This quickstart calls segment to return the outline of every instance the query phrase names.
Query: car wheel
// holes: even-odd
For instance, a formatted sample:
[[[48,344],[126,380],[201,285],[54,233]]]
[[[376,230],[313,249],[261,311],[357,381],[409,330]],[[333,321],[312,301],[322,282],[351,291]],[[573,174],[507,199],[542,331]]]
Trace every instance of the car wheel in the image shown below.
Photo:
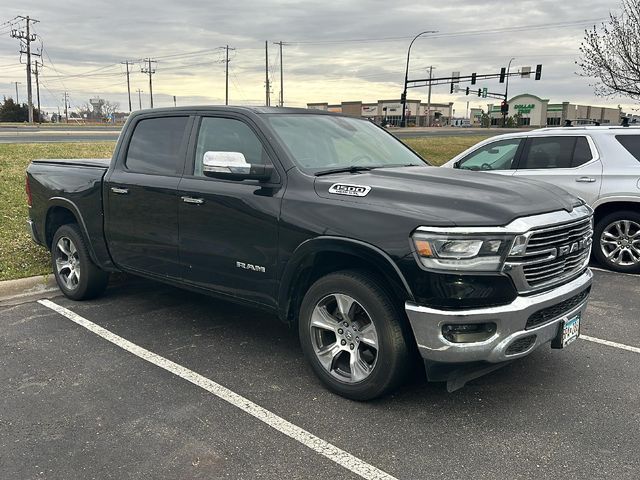
[[[353,400],[368,400],[383,395],[399,385],[408,373],[409,353],[404,329],[405,319],[377,277],[367,272],[350,270],[330,274],[319,279],[310,287],[303,300],[299,317],[299,336],[304,354],[316,374],[331,391]]]
[[[597,222],[594,232],[594,256],[601,264],[610,269],[619,272],[640,273],[640,214],[632,211],[621,211],[606,215]]]
[[[83,300],[97,297],[105,290],[109,277],[108,273],[98,268],[92,261],[82,235],[78,226],[74,224],[68,224],[60,227],[54,235],[51,248],[52,265],[55,278],[58,285],[64,295],[73,300]]]

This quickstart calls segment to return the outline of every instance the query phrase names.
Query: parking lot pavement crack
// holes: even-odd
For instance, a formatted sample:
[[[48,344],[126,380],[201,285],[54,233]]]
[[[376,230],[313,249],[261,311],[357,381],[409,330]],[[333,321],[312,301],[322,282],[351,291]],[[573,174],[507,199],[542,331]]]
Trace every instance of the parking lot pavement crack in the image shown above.
[[[209,392],[303,445],[348,470],[367,480],[397,480],[396,478],[372,465],[303,429],[255,403],[206,377],[199,374],[133,343],[69,310],[49,300],[39,300],[38,303],[56,312],[70,320],[122,349],[167,371]]]

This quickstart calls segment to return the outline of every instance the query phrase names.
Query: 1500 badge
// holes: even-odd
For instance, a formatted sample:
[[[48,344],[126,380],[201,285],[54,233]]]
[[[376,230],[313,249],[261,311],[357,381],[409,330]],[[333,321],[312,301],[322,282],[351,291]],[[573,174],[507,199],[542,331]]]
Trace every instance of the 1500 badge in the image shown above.
[[[351,184],[341,184],[337,183],[332,185],[329,189],[329,193],[340,195],[352,196],[363,197],[367,195],[371,189],[371,186],[366,186]]]

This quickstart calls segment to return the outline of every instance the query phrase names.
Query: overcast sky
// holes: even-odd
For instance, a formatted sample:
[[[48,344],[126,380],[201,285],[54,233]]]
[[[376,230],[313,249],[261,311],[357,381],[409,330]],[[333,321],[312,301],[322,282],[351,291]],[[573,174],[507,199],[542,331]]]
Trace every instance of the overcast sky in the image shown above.
[[[539,0],[535,1],[473,0],[449,2],[426,0],[328,0],[313,2],[243,0],[239,1],[189,0],[179,2],[163,0],[109,1],[66,0],[60,2],[25,0],[3,0],[0,24],[18,15],[28,15],[39,20],[34,29],[44,44],[41,97],[44,110],[52,110],[61,105],[63,92],[68,90],[73,108],[96,96],[120,103],[121,110],[128,110],[127,91],[123,60],[133,60],[131,79],[133,109],[138,109],[137,89],[141,89],[143,108],[149,107],[148,77],[140,72],[140,58],[158,58],[153,84],[155,106],[170,106],[176,94],[178,105],[224,103],[224,51],[217,48],[227,44],[236,49],[230,53],[230,104],[264,104],[265,63],[264,42],[269,40],[270,76],[273,83],[272,105],[277,101],[280,85],[278,48],[273,42],[284,41],[284,104],[305,107],[307,102],[373,101],[400,97],[407,47],[412,36],[424,30],[438,30],[436,34],[419,39],[412,48],[410,78],[424,78],[429,65],[435,66],[434,76],[449,76],[452,71],[494,73],[515,57],[512,68],[543,63],[543,80],[512,78],[509,94],[532,93],[555,102],[568,101],[587,104],[630,107],[631,102],[623,98],[595,98],[590,80],[575,76],[578,50],[585,28],[605,20],[609,12],[619,8],[619,0]],[[15,97],[14,81],[20,81],[20,100],[27,99],[24,67],[19,64],[19,41],[10,37],[7,26],[0,26],[0,94]],[[463,115],[467,105],[486,107],[486,102],[476,97],[449,93],[449,85],[433,87],[433,102],[455,102],[456,115]],[[426,101],[426,87],[409,91],[409,97]],[[495,81],[478,83],[492,91],[501,91],[503,87]]]

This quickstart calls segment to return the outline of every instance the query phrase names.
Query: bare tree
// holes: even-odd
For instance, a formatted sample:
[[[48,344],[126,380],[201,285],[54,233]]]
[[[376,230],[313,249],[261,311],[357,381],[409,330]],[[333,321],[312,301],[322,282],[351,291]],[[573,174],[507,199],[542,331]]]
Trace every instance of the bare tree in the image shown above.
[[[81,105],[77,107],[77,111],[78,115],[82,118],[90,118],[92,113],[92,106],[87,102],[86,102]]]
[[[111,102],[107,100],[106,100],[102,106],[102,110],[103,116],[107,118],[111,116],[111,114],[116,113],[119,107],[120,107],[119,102]]]
[[[608,21],[603,23],[599,28],[595,26],[590,30],[586,30],[584,39],[580,46],[581,60],[575,63],[581,68],[580,76],[593,77],[599,80],[593,86],[597,96],[607,96],[622,95],[640,101],[640,2],[636,0],[622,0],[621,10],[619,14],[610,13]]]

